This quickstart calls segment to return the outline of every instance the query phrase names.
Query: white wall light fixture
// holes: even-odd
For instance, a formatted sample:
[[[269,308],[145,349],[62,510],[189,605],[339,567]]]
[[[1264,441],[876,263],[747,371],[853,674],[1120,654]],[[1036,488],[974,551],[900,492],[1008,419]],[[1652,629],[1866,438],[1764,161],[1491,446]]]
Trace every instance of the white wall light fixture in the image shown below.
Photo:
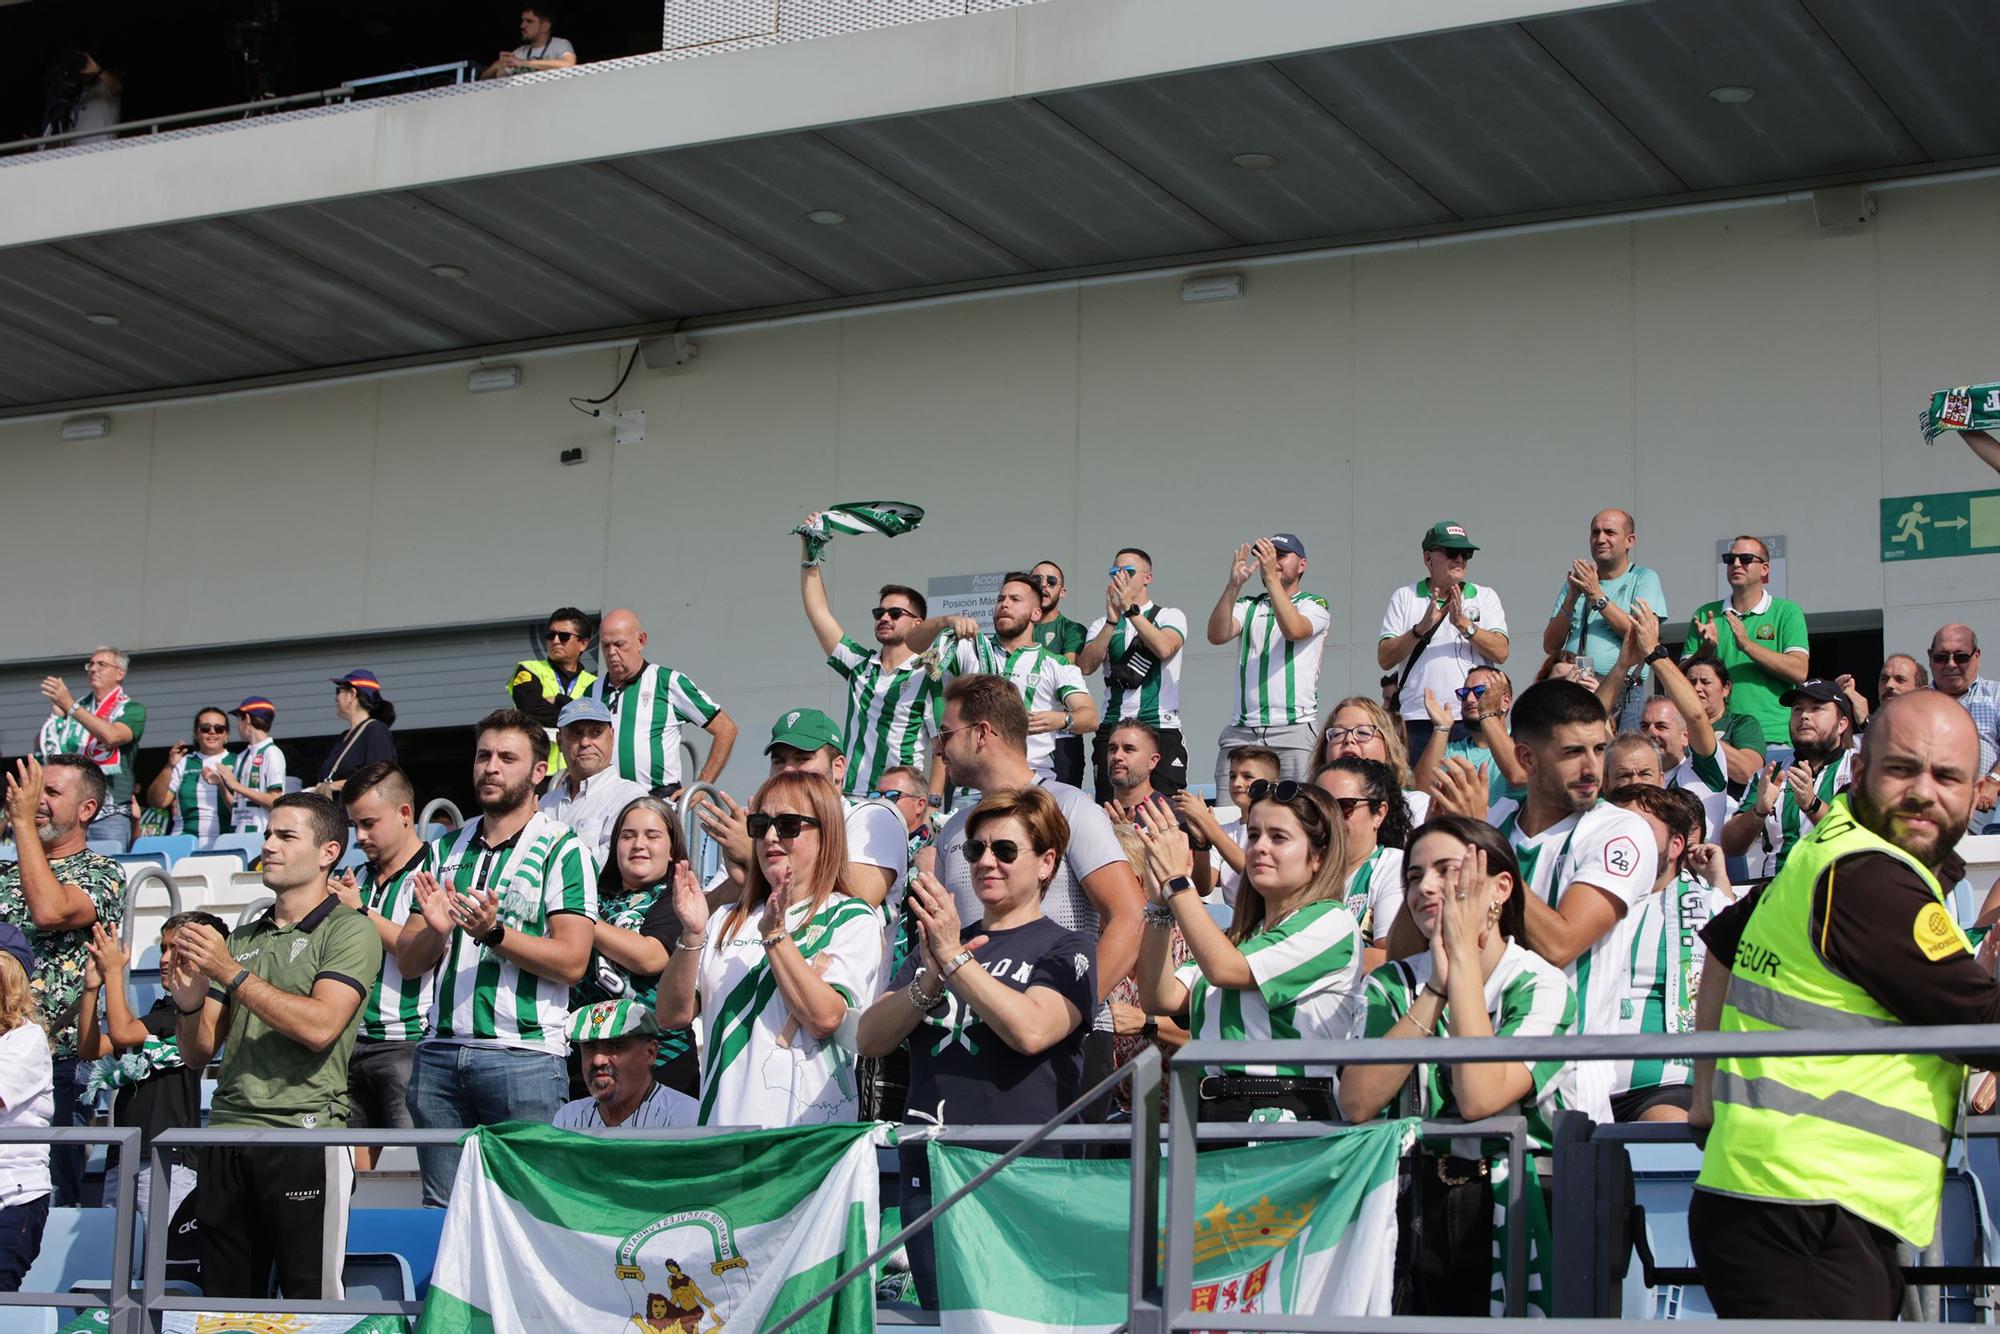
[[[480,366],[470,371],[467,378],[469,392],[482,393],[512,390],[519,387],[522,381],[521,366],[513,364]]]
[[[80,441],[105,438],[110,432],[110,419],[108,415],[98,414],[74,417],[64,420],[61,426],[61,438],[65,441]]]
[[[1233,300],[1242,296],[1244,287],[1243,275],[1235,273],[1192,275],[1183,280],[1180,290],[1180,298],[1183,303],[1194,304]]]

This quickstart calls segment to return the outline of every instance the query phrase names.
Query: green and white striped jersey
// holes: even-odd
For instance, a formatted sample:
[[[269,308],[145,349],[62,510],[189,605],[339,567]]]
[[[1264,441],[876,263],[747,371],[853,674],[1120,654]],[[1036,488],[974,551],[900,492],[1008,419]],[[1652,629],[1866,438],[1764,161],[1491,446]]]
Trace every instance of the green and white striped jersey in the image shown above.
[[[1630,980],[1619,1016],[1620,1032],[1643,1034],[1694,1032],[1697,992],[1707,948],[1697,933],[1731,899],[1683,871],[1664,890],[1649,895],[1634,911]],[[1692,1061],[1653,1059],[1617,1062],[1612,1094],[1689,1083]]]
[[[500,921],[510,932],[547,937],[554,915],[573,912],[593,921],[598,911],[591,859],[572,831],[538,810],[513,840],[489,850],[479,838],[483,816],[434,841],[435,875],[442,886],[468,894],[484,888],[500,898]],[[439,967],[430,1019],[432,1041],[483,1041],[565,1054],[569,985],[540,977],[486,949],[462,930],[454,930]]]
[[[1152,676],[1136,689],[1124,689],[1107,683],[1103,727],[1132,717],[1156,728],[1180,728],[1178,709],[1182,655],[1178,653],[1166,660]],[[1184,644],[1188,634],[1188,619],[1181,609],[1157,605],[1150,601],[1143,603],[1138,611],[1162,630],[1176,631]],[[1119,662],[1138,635],[1130,619],[1121,619],[1112,634],[1105,662],[1107,668]],[[1108,618],[1100,617],[1087,628],[1086,642],[1093,641],[1104,629]]]
[[[406,977],[399,969],[394,951],[385,951],[380,977],[363,1004],[359,1037],[365,1041],[420,1041],[428,1034],[430,1006],[438,968],[415,978]],[[407,882],[414,872],[431,870],[436,864],[434,845],[425,842],[401,869],[383,881],[372,864],[364,868],[359,880],[363,907],[401,927],[415,909],[415,898]]]
[[[1249,938],[1239,946],[1256,984],[1255,990],[1212,987],[1195,962],[1186,963],[1173,974],[1189,991],[1189,1029],[1195,1040],[1329,1039],[1350,1037],[1362,1016],[1362,942],[1355,918],[1338,900],[1328,899],[1310,903]],[[1207,1073],[1299,1077],[1322,1073],[1292,1064],[1246,1063],[1209,1068]]]
[[[810,903],[792,904],[785,922],[805,960],[845,999],[849,1011],[838,1028],[824,1040],[816,1038],[790,1015],[760,942],[758,918],[737,922],[734,934],[725,940],[725,913],[711,919],[698,966],[697,1000],[706,1036],[702,1053],[700,1124],[770,1128],[853,1121],[858,1113],[854,1047],[859,1012],[881,994],[884,943],[881,917],[863,900],[835,892],[815,914]]]
[[[1552,909],[1574,885],[1590,885],[1613,900],[1621,916],[1616,924],[1565,968],[1577,995],[1580,1033],[1618,1033],[1618,1014],[1630,980],[1630,940],[1637,906],[1652,892],[1659,848],[1642,817],[1600,801],[1589,810],[1563,818],[1535,836],[1525,835],[1519,828],[1520,807],[1507,800],[1490,807],[1488,820],[1509,840],[1531,891]],[[1609,1121],[1610,1070],[1602,1063],[1587,1063],[1578,1069],[1576,1106],[1602,1121]]]
[[[236,753],[232,761],[233,775],[242,786],[258,792],[283,792],[287,778],[286,758],[273,740],[267,738]],[[256,803],[238,797],[233,800],[230,819],[234,831],[262,832],[268,827],[269,810]]]
[[[1317,688],[1325,639],[1330,623],[1330,607],[1324,596],[1300,590],[1290,600],[1312,627],[1306,639],[1289,641],[1280,628],[1268,592],[1236,599],[1234,615],[1241,627],[1238,646],[1237,703],[1235,726],[1271,727],[1317,721]]]
[[[622,687],[613,684],[607,676],[598,678],[589,688],[588,696],[601,700],[614,715],[617,747],[616,766],[619,776],[647,787],[669,787],[682,782],[680,746],[682,722],[705,728],[721,709],[687,675],[648,661],[634,680]]]
[[[1802,811],[1781,771],[1779,777],[1779,797],[1772,813],[1764,818],[1760,848],[1749,853],[1752,875],[1759,874],[1757,863],[1760,855],[1763,859],[1762,875],[1775,876],[1782,868],[1790,849],[1815,827],[1816,822]],[[1815,791],[1820,802],[1828,804],[1851,784],[1853,762],[1859,752],[1851,749],[1842,752],[1837,761],[1818,770],[1815,781]],[[1757,801],[1757,783],[1753,778],[1735,812],[1755,814]]]
[[[220,834],[233,832],[232,815],[233,801],[225,789],[204,777],[204,769],[233,767],[231,757],[225,753],[206,755],[190,751],[175,762],[169,780],[169,807],[172,816],[171,833],[189,834],[204,843]]]
[[[1081,673],[1075,665],[1032,640],[1024,647],[1006,651],[984,635],[968,639],[953,638],[940,652],[946,682],[954,675],[987,674],[1003,676],[1021,692],[1024,705],[1030,713],[1068,708],[1068,701],[1087,692]],[[1026,739],[1026,754],[1031,769],[1044,778],[1054,778],[1053,758],[1056,733],[1031,733]]]
[[[848,682],[848,698],[842,730],[847,745],[845,789],[850,796],[876,790],[885,769],[906,765],[928,773],[925,756],[927,738],[936,731],[942,710],[942,686],[916,654],[892,670],[883,666],[879,651],[870,651],[850,637],[844,637],[827,658],[828,665]]]
[[[1404,850],[1379,846],[1348,878],[1345,887],[1345,904],[1360,925],[1364,946],[1385,939],[1405,899],[1404,880],[1405,855]]]
[[[1495,1036],[1542,1036],[1577,1032],[1578,1006],[1572,987],[1559,969],[1512,940],[1483,987],[1488,1016]],[[1433,957],[1427,952],[1384,964],[1369,975],[1365,989],[1365,1016],[1360,1035],[1367,1038],[1382,1037],[1406,1013],[1433,973]],[[1579,1108],[1575,1064],[1551,1060],[1527,1064],[1534,1095],[1521,1106],[1531,1147],[1552,1148],[1552,1124],[1556,1111]],[[1448,1068],[1432,1063],[1419,1066],[1385,1115],[1442,1119],[1459,1118]],[[1478,1140],[1453,1141],[1452,1154],[1469,1157],[1485,1156]],[[1446,1005],[1436,1028],[1439,1036],[1451,1034],[1450,1011]]]
[[[1698,841],[1715,842],[1733,807],[1727,795],[1727,776],[1720,750],[1706,757],[1697,755],[1690,750],[1679,765],[1665,775],[1665,786],[1670,789],[1688,791],[1702,802],[1705,824],[1704,837]]]

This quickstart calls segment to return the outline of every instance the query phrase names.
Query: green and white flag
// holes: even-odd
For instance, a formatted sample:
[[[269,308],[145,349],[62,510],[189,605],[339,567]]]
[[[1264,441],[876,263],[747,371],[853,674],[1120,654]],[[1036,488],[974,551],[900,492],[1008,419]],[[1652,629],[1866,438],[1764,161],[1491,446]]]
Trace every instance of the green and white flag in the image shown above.
[[[807,550],[805,561],[810,565],[820,564],[832,534],[879,533],[889,538],[916,530],[924,518],[924,509],[905,501],[874,500],[843,503],[809,515],[805,521],[791,530],[805,537]]]
[[[466,1136],[419,1334],[496,1334],[607,1329],[760,1331],[866,1257],[876,1240],[880,1210],[874,1125],[831,1125],[664,1141],[596,1138],[546,1126],[516,1123],[476,1129]],[[873,1284],[857,1279],[797,1327],[822,1334],[857,1334],[874,1329]]]
[[[1943,389],[1934,392],[1925,410],[1920,413],[1920,427],[1927,444],[1947,430],[2000,430],[2000,382]]]
[[[387,1315],[310,1315],[261,1313],[229,1314],[171,1312],[164,1315],[164,1334],[409,1334],[410,1322],[406,1317]],[[110,1328],[108,1309],[98,1308],[83,1312],[59,1328],[58,1334],[102,1334]]]
[[[1416,1137],[1417,1120],[1378,1122],[1333,1136],[1202,1152],[1198,1168],[1191,1310],[1216,1313],[1390,1315],[1396,1236],[1397,1165]],[[936,1222],[941,1334],[1106,1334],[1129,1318],[1130,1164],[1116,1161],[1022,1158],[944,1212]],[[993,1153],[933,1143],[929,1147],[933,1197],[941,1200],[992,1163]]]

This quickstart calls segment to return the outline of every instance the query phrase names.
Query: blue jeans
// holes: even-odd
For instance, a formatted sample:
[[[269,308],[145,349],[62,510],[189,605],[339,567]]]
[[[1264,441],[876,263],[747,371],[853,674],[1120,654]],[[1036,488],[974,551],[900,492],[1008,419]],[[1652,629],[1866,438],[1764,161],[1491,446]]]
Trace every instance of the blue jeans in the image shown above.
[[[55,1128],[87,1125],[93,1110],[83,1099],[83,1086],[87,1079],[79,1058],[56,1059],[53,1065],[53,1102],[50,1123]],[[86,1148],[81,1145],[54,1145],[50,1152],[50,1168],[54,1206],[73,1207],[79,1205],[85,1169]]]
[[[45,1194],[29,1201],[0,1208],[0,1291],[17,1292],[39,1253],[50,1207],[49,1196]]]
[[[407,1107],[417,1128],[468,1128],[510,1121],[549,1123],[567,1096],[568,1082],[562,1059],[552,1054],[484,1042],[424,1041],[417,1046],[407,1088]],[[443,1208],[449,1199],[461,1152],[457,1146],[423,1147],[418,1152],[425,1205]]]

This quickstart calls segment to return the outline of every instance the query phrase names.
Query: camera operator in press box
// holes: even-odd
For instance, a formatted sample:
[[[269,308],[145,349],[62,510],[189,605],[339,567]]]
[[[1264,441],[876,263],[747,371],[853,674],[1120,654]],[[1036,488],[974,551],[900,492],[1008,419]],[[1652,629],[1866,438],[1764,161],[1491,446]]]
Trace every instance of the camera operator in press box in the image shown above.
[[[1189,628],[1184,611],[1155,603],[1149,595],[1153,576],[1151,557],[1143,550],[1129,547],[1118,550],[1110,567],[1104,615],[1088,626],[1086,642],[1077,656],[1078,669],[1087,675],[1102,669],[1106,690],[1103,723],[1093,738],[1093,781],[1098,804],[1112,799],[1113,790],[1107,765],[1107,746],[1116,723],[1133,719],[1148,725],[1158,737],[1160,759],[1151,776],[1152,787],[1168,799],[1187,786],[1187,755],[1178,711],[1182,648]]]
[[[52,135],[100,129],[108,131],[119,123],[122,101],[122,83],[118,76],[103,68],[89,53],[74,48],[62,52],[46,73],[44,109],[38,135]],[[108,141],[115,136],[107,133],[65,141],[60,148]]]

